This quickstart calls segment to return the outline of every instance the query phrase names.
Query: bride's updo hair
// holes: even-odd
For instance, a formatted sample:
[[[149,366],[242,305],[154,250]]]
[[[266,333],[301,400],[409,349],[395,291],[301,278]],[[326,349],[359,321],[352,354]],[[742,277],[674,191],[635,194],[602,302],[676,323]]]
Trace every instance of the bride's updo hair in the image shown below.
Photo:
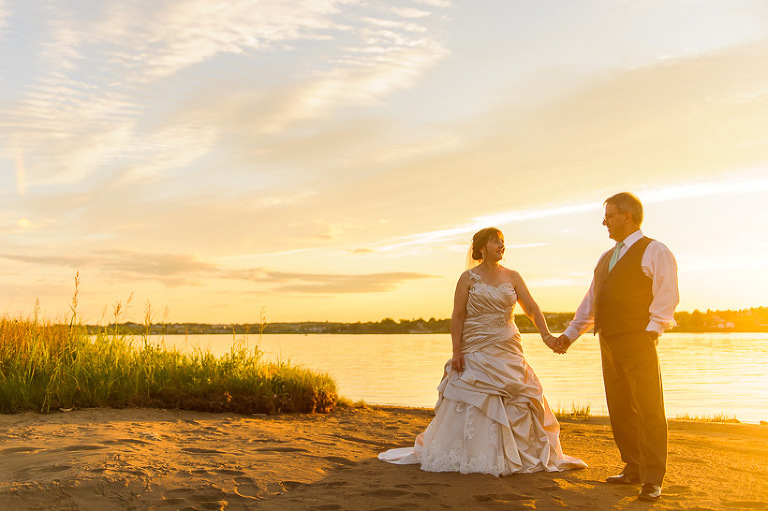
[[[503,233],[498,228],[492,227],[488,227],[479,231],[473,236],[472,243],[472,252],[471,256],[474,261],[482,261],[483,256],[481,251],[493,237],[503,240]]]

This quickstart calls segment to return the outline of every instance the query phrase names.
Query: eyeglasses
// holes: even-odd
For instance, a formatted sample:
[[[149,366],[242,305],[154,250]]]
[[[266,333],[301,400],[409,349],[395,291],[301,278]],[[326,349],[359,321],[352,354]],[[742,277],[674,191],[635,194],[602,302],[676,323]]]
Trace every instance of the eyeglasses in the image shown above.
[[[608,214],[603,217],[603,222],[605,223],[611,218],[614,216],[624,213],[625,212],[618,212],[614,213]]]

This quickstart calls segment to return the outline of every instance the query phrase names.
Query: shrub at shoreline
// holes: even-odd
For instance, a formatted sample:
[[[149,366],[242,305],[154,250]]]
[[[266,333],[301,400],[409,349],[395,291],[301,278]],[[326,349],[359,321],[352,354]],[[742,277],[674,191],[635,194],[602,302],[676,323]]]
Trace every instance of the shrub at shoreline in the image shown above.
[[[90,336],[82,325],[64,325],[30,319],[1,318],[0,323],[0,412],[41,411],[93,407],[147,407],[242,413],[327,412],[335,407],[338,399],[335,381],[328,375],[286,363],[264,361],[261,350],[234,339],[231,352],[217,358],[208,351],[198,350],[189,354],[149,343],[146,336],[135,338],[103,332]]]

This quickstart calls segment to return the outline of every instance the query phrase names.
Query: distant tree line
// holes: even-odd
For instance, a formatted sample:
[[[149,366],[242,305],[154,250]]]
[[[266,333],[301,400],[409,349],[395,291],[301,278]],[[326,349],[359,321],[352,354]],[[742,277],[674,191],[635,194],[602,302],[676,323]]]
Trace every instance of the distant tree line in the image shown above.
[[[101,332],[137,335],[145,334],[160,335],[186,334],[190,335],[211,334],[256,335],[261,334],[385,334],[450,333],[450,319],[437,319],[433,317],[428,320],[420,319],[398,319],[386,318],[376,322],[358,322],[352,323],[330,322],[310,322],[231,324],[177,323],[145,325],[129,322],[106,326],[88,325],[88,331],[92,334]],[[712,310],[674,313],[678,325],[669,331],[677,332],[768,332],[768,306],[747,309],[735,310]],[[553,332],[563,332],[573,317],[573,313],[544,313],[550,328]],[[520,331],[525,333],[536,332],[534,325],[525,315],[517,314],[514,319]]]
[[[690,312],[679,312],[674,315],[678,325],[670,331],[685,332],[710,332],[725,331],[748,332],[768,332],[768,307],[753,308],[736,310],[708,310],[704,312],[697,310]]]

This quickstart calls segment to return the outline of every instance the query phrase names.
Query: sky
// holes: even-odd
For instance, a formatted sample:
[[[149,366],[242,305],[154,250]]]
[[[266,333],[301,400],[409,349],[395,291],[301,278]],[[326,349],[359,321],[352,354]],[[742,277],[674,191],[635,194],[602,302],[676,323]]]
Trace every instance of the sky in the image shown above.
[[[0,313],[15,317],[39,313],[56,321],[76,313],[83,323],[106,323],[115,319],[142,322],[148,309],[153,321],[219,323],[302,321],[369,321],[450,317],[455,287],[474,231],[492,225],[504,231],[507,249],[503,264],[520,272],[544,312],[574,311],[587,291],[596,260],[613,245],[601,223],[604,199],[620,191],[632,191],[645,203],[644,233],[667,244],[678,261],[682,311],[768,306],[768,6],[764,0],[266,0],[0,1]]]

